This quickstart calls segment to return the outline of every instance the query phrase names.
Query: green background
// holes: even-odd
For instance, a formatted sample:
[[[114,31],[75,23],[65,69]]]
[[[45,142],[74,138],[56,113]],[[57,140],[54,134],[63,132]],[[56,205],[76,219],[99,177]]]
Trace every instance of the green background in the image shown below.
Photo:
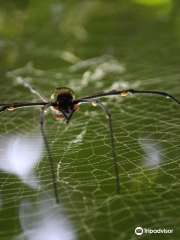
[[[49,98],[53,88],[60,86],[68,86],[73,88],[77,97],[108,90],[114,82],[123,82],[125,88],[135,88],[141,90],[154,90],[167,92],[180,100],[180,5],[179,1],[168,0],[154,1],[148,0],[96,1],[20,0],[0,1],[0,103],[8,103],[24,101],[39,101],[39,99],[22,86],[15,84],[15,77],[21,76],[29,80]],[[180,140],[179,113],[179,106],[171,101],[159,97],[138,95],[121,100],[117,99],[103,99],[112,114],[121,189],[120,196],[115,196],[115,185],[113,168],[111,156],[111,147],[107,121],[100,109],[83,105],[74,117],[68,127],[62,123],[56,122],[51,113],[46,116],[46,129],[59,179],[58,191],[61,202],[61,209],[63,213],[73,226],[74,239],[162,239],[179,239],[180,208],[179,203],[179,144]],[[29,199],[34,205],[37,212],[31,222],[35,222],[39,219],[37,215],[43,215],[44,208],[37,205],[46,202],[52,203],[47,207],[58,214],[59,209],[52,200],[53,196],[52,183],[47,154],[45,153],[36,169],[36,173],[45,187],[41,190],[32,190],[26,186],[14,175],[1,172],[0,176],[1,192],[0,227],[0,239],[35,239],[23,235],[24,225],[29,225],[26,221],[30,214],[25,207],[22,220],[19,216],[23,199]],[[39,109],[25,109],[1,114],[0,128],[1,138],[6,139],[5,134],[16,134],[20,132],[25,135],[34,131],[39,133]],[[140,138],[152,145],[162,144],[157,153],[164,159],[159,165],[150,169],[145,167],[142,163],[146,156],[139,144]],[[144,234],[138,237],[134,232],[136,227],[156,229],[174,229],[173,234]],[[97,73],[101,74],[102,68],[108,66],[110,69],[111,64],[121,66],[122,70],[109,70],[103,77],[97,78]],[[96,73],[96,79],[85,82],[84,72],[91,74]],[[74,64],[88,60],[88,64],[80,67],[73,71]],[[83,141],[79,143],[75,141],[77,136],[86,130]],[[44,199],[38,197],[42,192],[46,194]],[[58,239],[55,232],[51,239]],[[119,84],[118,89],[122,90],[123,84]],[[60,224],[60,217],[56,222]]]

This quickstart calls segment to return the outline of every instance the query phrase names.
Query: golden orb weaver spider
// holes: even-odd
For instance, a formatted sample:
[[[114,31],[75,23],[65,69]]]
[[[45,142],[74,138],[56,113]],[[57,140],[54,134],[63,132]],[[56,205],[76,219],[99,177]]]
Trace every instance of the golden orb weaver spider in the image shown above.
[[[31,92],[37,94],[44,102],[32,103],[30,102],[6,104],[0,104],[0,113],[7,110],[11,111],[18,108],[30,107],[37,106],[41,106],[40,117],[40,121],[41,129],[47,151],[50,164],[53,182],[54,187],[54,191],[55,197],[57,204],[59,204],[59,200],[57,188],[56,181],[55,173],[51,154],[48,141],[45,130],[44,121],[44,112],[49,108],[53,109],[56,113],[57,118],[66,118],[66,125],[70,121],[74,113],[79,109],[79,105],[83,103],[89,103],[93,105],[93,106],[97,106],[101,107],[104,111],[109,122],[109,128],[111,140],[111,146],[112,150],[113,162],[115,170],[116,184],[116,193],[119,194],[120,190],[119,178],[118,169],[116,158],[115,148],[113,134],[112,124],[111,119],[111,115],[109,111],[97,98],[106,97],[114,95],[126,96],[128,94],[150,94],[163,96],[167,98],[170,98],[180,105],[180,102],[175,98],[167,93],[163,92],[155,91],[140,91],[131,89],[127,90],[120,91],[114,90],[107,92],[102,92],[93,94],[82,98],[76,99],[74,93],[70,88],[66,87],[59,87],[54,89],[51,95],[50,101],[47,100],[39,90],[23,80],[23,79],[18,76],[17,81],[22,84],[26,87],[30,89]]]

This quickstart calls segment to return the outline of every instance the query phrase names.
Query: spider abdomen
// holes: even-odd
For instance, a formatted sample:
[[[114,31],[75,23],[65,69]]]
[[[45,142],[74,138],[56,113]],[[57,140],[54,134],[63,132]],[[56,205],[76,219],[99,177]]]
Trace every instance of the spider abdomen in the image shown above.
[[[74,93],[70,88],[66,87],[57,87],[59,88],[55,88],[52,92],[51,96],[51,100],[56,100],[58,95],[61,95],[62,97],[62,98],[66,96],[66,98],[73,99],[75,98],[75,94]]]

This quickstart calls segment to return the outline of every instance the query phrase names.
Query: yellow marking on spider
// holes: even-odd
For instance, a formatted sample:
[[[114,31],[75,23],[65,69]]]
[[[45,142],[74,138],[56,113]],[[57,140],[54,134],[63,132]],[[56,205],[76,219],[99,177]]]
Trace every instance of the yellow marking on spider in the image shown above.
[[[14,110],[14,106],[11,106],[7,109],[10,111]]]
[[[44,112],[48,112],[47,111],[48,108],[45,108],[44,111]]]
[[[61,87],[54,89],[51,96],[51,99],[55,100],[59,94],[64,93],[68,93],[72,96],[73,100],[75,97],[74,93],[70,88],[66,87]]]
[[[97,106],[97,103],[94,101],[92,101],[92,105],[95,106]]]
[[[169,95],[167,95],[166,98],[169,98]]]
[[[127,94],[127,92],[125,91],[121,93],[121,96],[126,96]]]

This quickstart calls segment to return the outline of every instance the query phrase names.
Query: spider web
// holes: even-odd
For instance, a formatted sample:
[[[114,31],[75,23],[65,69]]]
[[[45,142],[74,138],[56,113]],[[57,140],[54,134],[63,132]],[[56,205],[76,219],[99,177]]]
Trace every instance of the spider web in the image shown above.
[[[179,176],[179,158],[180,128],[179,124],[180,114],[180,107],[170,99],[166,99],[159,96],[137,95],[129,95],[125,97],[117,97],[102,98],[101,102],[105,104],[111,113],[119,173],[120,185],[120,196],[116,195],[116,186],[108,123],[101,108],[85,105],[81,105],[71,122],[67,125],[62,121],[56,121],[50,110],[45,117],[45,125],[58,180],[58,190],[60,201],[60,205],[55,204],[51,173],[47,153],[44,148],[39,126],[39,108],[26,108],[1,114],[0,128],[1,134],[0,140],[1,168],[1,194],[0,199],[1,213],[0,224],[1,228],[0,235],[1,239],[19,239],[115,239],[136,239],[135,228],[140,227],[148,229],[172,229],[174,234],[163,234],[164,239],[178,239],[180,218],[179,213]],[[62,86],[67,86],[73,89],[77,98],[98,92],[116,89],[124,90],[133,88],[139,90],[154,90],[168,92],[179,100],[179,79],[180,75],[175,73],[169,76],[165,69],[159,72],[159,76],[141,80],[129,74],[127,68],[111,56],[105,55],[98,58],[80,61],[66,69],[59,69],[48,71],[38,70],[30,63],[23,68],[8,72],[5,79],[1,82],[1,103],[24,102],[29,101],[38,102],[39,98],[21,85],[17,85],[17,77],[21,77],[37,88],[48,98],[55,87]],[[143,234],[140,239],[159,239],[159,235]],[[3,224],[9,224],[9,231],[3,228]]]

